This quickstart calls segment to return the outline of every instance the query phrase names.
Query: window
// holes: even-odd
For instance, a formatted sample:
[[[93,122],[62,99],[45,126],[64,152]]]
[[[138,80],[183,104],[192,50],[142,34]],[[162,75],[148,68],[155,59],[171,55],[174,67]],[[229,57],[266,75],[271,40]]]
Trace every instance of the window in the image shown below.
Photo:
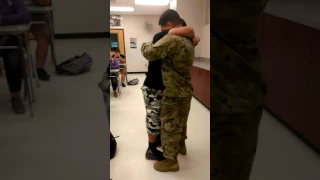
[[[113,51],[117,48],[118,48],[118,34],[114,33],[110,33],[110,37],[111,47],[112,52]]]

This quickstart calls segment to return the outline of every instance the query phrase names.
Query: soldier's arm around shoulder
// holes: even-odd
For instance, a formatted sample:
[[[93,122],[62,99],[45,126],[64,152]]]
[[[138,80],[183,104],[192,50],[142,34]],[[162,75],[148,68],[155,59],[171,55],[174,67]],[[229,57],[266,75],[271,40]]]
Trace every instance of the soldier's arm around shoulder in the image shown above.
[[[155,61],[153,60],[163,59],[167,56],[171,54],[172,51],[175,46],[175,40],[173,37],[173,35],[166,35],[154,44],[150,43],[143,43],[141,48],[141,52],[144,57],[149,61]]]

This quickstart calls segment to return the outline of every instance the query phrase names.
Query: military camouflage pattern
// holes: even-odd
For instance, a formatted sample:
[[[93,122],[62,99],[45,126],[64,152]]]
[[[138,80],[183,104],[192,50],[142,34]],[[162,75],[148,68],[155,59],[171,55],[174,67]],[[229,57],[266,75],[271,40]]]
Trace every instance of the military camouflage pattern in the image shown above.
[[[216,0],[211,2],[211,34],[210,38],[211,44],[211,94],[211,110],[210,114],[212,119],[210,131],[211,151],[211,178],[217,180],[249,180],[257,146],[258,132],[259,125],[262,115],[262,109],[264,102],[266,91],[266,85],[261,74],[260,65],[260,60],[256,37],[256,32],[258,25],[258,21],[264,10],[267,0],[246,0],[242,1],[234,0]]]
[[[211,86],[213,93],[211,93],[211,112],[238,113],[253,110],[264,103],[264,98],[266,89],[265,84],[260,71],[260,60],[256,37],[256,33],[258,21],[264,10],[267,0],[245,0],[240,2],[236,0],[214,0],[211,11],[212,13],[211,40]]]
[[[162,144],[163,154],[167,159],[176,160],[178,155],[180,141],[187,139],[187,122],[189,114],[191,103],[192,96],[186,97],[168,97],[164,96],[161,103],[161,113],[160,117],[161,123],[161,140]]]
[[[146,111],[147,115],[146,116],[146,125],[148,134],[151,135],[155,136],[160,135],[160,130],[161,126],[160,117],[161,103],[162,95],[162,91],[160,90],[151,89],[145,86],[141,87],[145,103]]]
[[[236,114],[211,114],[212,122],[213,126],[211,128],[211,136],[210,140],[212,144],[211,145],[211,175],[214,180],[249,180],[252,167],[256,151],[257,145],[258,135],[258,131],[259,125],[263,110],[262,107],[255,110],[246,113]]]
[[[164,86],[166,87],[163,93],[164,96],[169,97],[187,97],[192,96],[193,92],[190,73],[194,60],[194,47],[192,41],[184,37],[173,35],[168,34],[154,44],[150,43],[143,43],[141,50],[142,54],[146,59],[150,61],[154,61],[159,59],[163,59],[162,68],[162,77]]]

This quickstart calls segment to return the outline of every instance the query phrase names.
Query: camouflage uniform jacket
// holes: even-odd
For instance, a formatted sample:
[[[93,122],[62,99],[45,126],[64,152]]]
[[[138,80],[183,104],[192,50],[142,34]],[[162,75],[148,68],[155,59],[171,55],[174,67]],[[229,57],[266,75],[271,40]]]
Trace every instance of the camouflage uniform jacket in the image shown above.
[[[162,59],[163,60],[162,67],[162,78],[165,89],[162,96],[173,97],[187,97],[192,96],[193,92],[191,77],[190,71],[194,61],[194,47],[192,41],[184,37],[173,35],[166,35],[155,44],[149,43],[144,43],[141,48],[142,55],[148,60],[151,61]]]
[[[211,36],[211,82],[211,112],[216,113],[240,113],[249,111],[259,107],[263,106],[266,90],[266,86],[260,71],[260,58],[256,39],[256,31],[260,17],[265,7],[267,0],[247,0],[239,2],[238,0],[218,0],[211,2],[213,3],[211,11],[212,15]]]

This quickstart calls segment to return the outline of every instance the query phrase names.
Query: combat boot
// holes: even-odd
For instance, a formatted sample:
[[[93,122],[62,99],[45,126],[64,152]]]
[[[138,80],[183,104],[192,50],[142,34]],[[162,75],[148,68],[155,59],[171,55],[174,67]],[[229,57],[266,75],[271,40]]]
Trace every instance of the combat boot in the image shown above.
[[[179,171],[179,164],[177,160],[166,159],[166,160],[156,162],[154,165],[154,169],[160,172],[175,172]]]
[[[179,154],[184,155],[186,155],[187,151],[186,147],[185,140],[181,140],[179,144]]]

